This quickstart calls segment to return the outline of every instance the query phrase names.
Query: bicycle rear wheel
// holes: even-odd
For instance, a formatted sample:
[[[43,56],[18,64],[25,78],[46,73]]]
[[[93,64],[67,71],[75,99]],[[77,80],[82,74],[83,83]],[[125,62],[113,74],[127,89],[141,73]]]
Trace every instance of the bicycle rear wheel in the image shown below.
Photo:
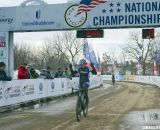
[[[82,112],[81,105],[81,100],[79,96],[78,98],[76,108],[76,115],[77,121],[80,121],[81,115],[81,110]]]

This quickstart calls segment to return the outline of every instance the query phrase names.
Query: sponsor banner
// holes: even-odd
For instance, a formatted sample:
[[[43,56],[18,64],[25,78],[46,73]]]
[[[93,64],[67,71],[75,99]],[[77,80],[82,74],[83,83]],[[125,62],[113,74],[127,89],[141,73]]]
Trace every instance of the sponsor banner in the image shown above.
[[[8,60],[9,56],[8,58],[9,51],[8,46],[8,39],[7,41],[8,37],[8,33],[4,32],[0,32],[0,62],[2,62],[2,61],[6,64],[6,68],[8,68]]]
[[[15,29],[16,15],[16,11],[15,13],[16,7],[1,7],[0,10],[0,25],[1,31],[7,32],[6,31],[14,30]]]
[[[112,80],[112,75],[103,75],[103,80]]]
[[[56,89],[57,85],[56,87],[57,83],[55,80],[49,80],[47,84],[48,84],[48,88],[47,86],[48,90],[47,89],[48,93],[48,96],[55,96],[59,94],[56,94]]]
[[[125,80],[128,81],[129,80],[129,76],[127,75],[125,75]]]
[[[78,88],[79,83],[79,79],[77,78],[73,78],[72,80],[64,78],[56,78],[52,80],[37,79],[25,80],[15,80],[8,82],[0,81],[0,107],[6,106],[29,101],[32,100],[39,100],[37,99],[53,96],[59,96],[63,94],[67,94],[72,92],[72,88]],[[133,76],[118,75],[120,76],[117,75],[121,81],[125,80],[138,82],[151,84],[158,85],[160,88],[160,77],[156,76],[137,76],[131,75]],[[92,76],[90,79],[91,83],[91,87],[90,88],[96,87],[102,84],[104,79],[111,80],[111,75],[104,75],[102,76]]]
[[[130,81],[134,81],[135,80],[135,76],[134,75],[130,75],[129,78]]]
[[[116,75],[116,77],[118,77],[117,81],[131,81],[144,83],[156,85],[160,87],[160,77],[156,76],[143,76],[129,75]],[[103,75],[103,80],[112,80],[110,79],[111,75]]]
[[[37,98],[36,91],[36,85],[35,80],[28,80],[28,82],[25,81],[27,80],[22,80],[21,83],[22,84],[21,87],[21,96],[23,100],[23,102],[32,100]],[[19,81],[17,81],[18,83],[16,84],[19,84]]]
[[[5,105],[16,104],[20,102],[23,102],[23,99],[21,97],[21,82],[13,81],[11,82],[9,82],[3,83],[3,90],[5,102]]]
[[[72,91],[72,87],[71,80],[68,78],[66,78],[65,81],[64,85],[65,84],[66,93],[71,93]]]
[[[61,81],[61,94],[65,94],[73,92],[72,91],[72,85],[73,81],[72,81],[68,78],[62,78]]]
[[[79,83],[79,79],[77,78],[72,78],[72,80],[70,80],[70,85],[69,83],[70,88],[78,89]]]
[[[3,86],[0,86],[0,106],[3,106],[4,104],[4,97],[3,94],[4,96],[3,90]]]
[[[39,99],[46,97],[47,97],[47,90],[48,86],[46,85],[48,85],[48,81],[44,79],[35,79],[36,81],[36,98]]]
[[[103,83],[101,79],[101,76],[94,76],[93,74],[91,80],[90,78],[91,82],[90,88],[91,86],[91,88],[99,86]]]
[[[128,27],[129,28],[134,27],[132,28],[139,27],[150,27],[159,26],[160,22],[160,0],[140,0],[142,1],[136,0],[109,0],[106,2],[104,2],[95,6],[94,4],[94,8],[91,8],[91,1],[87,1],[87,3],[83,3],[83,7],[79,2],[73,4],[71,3],[64,4],[42,5],[36,5],[12,7],[6,7],[0,8],[0,25],[1,31],[34,31],[41,30],[39,31],[48,30],[58,30],[71,29],[75,30],[77,28],[83,28],[81,29],[90,28],[124,28]]]
[[[33,6],[21,7],[21,6],[16,9],[16,16],[17,21],[16,25],[16,29],[21,30],[42,30],[55,29],[59,27],[60,30],[60,26],[62,27],[61,23],[62,24],[64,22],[60,21],[63,19],[63,8],[62,6],[56,7],[58,6],[50,5],[44,6],[38,5],[40,6]]]
[[[48,94],[46,95],[51,96],[57,96],[61,95],[61,86],[60,88],[61,84],[61,79],[60,78],[56,78],[52,80],[47,80],[48,82],[48,86],[47,84],[48,88]]]
[[[119,80],[121,81],[125,80],[125,76],[123,75],[119,75]]]

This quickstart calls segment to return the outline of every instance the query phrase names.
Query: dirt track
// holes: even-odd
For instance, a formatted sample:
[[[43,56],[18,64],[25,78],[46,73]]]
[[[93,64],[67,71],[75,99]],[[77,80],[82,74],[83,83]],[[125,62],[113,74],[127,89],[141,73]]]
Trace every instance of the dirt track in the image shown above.
[[[148,87],[143,85],[131,83],[117,83],[116,86],[113,86],[108,89],[103,89],[103,88],[96,90],[91,90],[89,94],[90,99],[89,112],[87,118],[82,117],[81,121],[77,123],[75,116],[75,111],[76,97],[70,97],[66,100],[70,100],[71,104],[69,109],[65,108],[62,108],[67,109],[63,112],[59,113],[58,112],[61,108],[53,108],[49,106],[51,108],[45,110],[42,105],[42,110],[20,111],[21,112],[16,111],[8,113],[1,114],[0,119],[0,130],[118,130],[121,122],[124,115],[129,112],[134,110],[138,110],[155,109],[153,108],[160,109],[160,89],[155,87]],[[57,114],[53,113],[52,114],[52,110],[57,112]]]

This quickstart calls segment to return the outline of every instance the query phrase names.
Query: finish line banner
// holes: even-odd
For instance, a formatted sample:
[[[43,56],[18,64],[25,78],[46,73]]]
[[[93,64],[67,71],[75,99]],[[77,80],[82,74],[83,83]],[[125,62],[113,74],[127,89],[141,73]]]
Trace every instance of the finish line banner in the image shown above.
[[[146,27],[155,27],[160,25],[160,0],[121,0],[103,0],[91,9],[92,2],[76,3],[73,4],[69,3],[68,4],[36,5],[12,7],[6,7],[0,8],[0,25],[1,31],[36,31],[57,30],[65,30],[69,29],[73,30],[83,28],[83,29],[100,28],[123,28]]]

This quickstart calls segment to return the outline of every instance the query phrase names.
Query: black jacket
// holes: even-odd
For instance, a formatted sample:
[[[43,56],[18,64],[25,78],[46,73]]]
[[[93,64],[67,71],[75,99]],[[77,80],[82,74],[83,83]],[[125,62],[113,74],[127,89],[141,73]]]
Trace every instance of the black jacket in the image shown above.
[[[5,71],[0,70],[0,81],[11,81],[11,77],[8,77],[5,72]]]

